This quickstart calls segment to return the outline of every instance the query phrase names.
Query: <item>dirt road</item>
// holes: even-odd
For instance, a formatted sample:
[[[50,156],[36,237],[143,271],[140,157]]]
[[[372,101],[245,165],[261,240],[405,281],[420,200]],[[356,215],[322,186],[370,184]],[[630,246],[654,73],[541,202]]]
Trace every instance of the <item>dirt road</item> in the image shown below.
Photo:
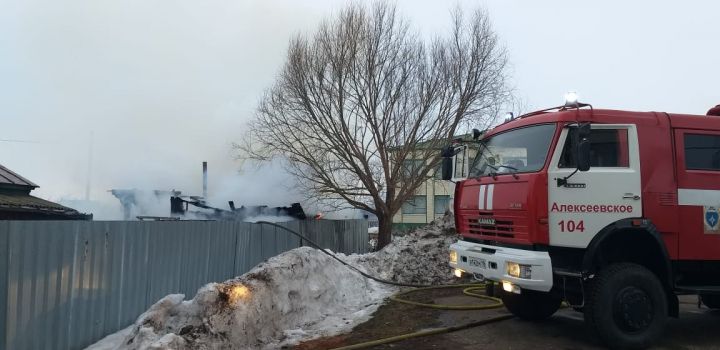
[[[419,338],[374,347],[371,349],[411,349],[415,350],[440,349],[603,349],[598,341],[587,332],[584,326],[582,314],[567,308],[561,310],[550,319],[541,323],[532,323],[514,319],[475,328],[439,335]],[[355,328],[352,333],[302,344],[295,349],[328,349],[401,334],[428,328],[449,326],[506,314],[505,308],[481,311],[451,311],[427,309],[389,302],[378,310],[372,320]],[[720,312],[697,307],[695,296],[681,297],[681,314],[679,319],[671,319],[664,337],[658,341],[658,345],[653,349],[720,349]],[[431,301],[444,304],[456,303],[463,304],[477,302],[477,299],[457,295],[459,291],[435,291],[419,297],[421,301]]]

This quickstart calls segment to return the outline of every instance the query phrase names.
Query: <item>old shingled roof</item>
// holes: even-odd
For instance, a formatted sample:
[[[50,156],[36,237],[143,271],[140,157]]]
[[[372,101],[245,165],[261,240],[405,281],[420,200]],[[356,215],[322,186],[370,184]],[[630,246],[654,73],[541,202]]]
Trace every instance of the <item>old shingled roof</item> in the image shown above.
[[[20,193],[0,193],[0,210],[15,210],[41,212],[70,215],[75,215],[79,214],[75,209],[69,208],[56,203],[29,195]]]
[[[34,188],[40,187],[39,186],[12,171],[0,164],[0,185],[11,185],[27,187]]]
[[[92,220],[92,214],[83,214],[71,208],[46,200],[30,195],[31,191],[39,186],[5,167],[0,164],[0,220],[26,220],[30,219],[75,220]]]

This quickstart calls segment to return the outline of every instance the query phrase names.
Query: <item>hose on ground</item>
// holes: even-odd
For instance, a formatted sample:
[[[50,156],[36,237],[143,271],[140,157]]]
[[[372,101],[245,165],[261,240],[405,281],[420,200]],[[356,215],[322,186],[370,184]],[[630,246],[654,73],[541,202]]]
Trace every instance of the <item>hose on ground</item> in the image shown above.
[[[503,315],[487,319],[467,323],[455,326],[439,328],[409,333],[397,336],[379,339],[375,340],[332,349],[333,350],[352,350],[361,349],[414,338],[439,334],[452,332],[475,327],[506,320],[515,317],[512,315]]]
[[[499,308],[503,306],[502,300],[498,298],[485,295],[477,292],[484,292],[486,287],[484,285],[472,284],[456,284],[454,285],[443,285],[439,286],[418,288],[398,293],[390,297],[390,299],[396,302],[422,307],[447,310],[479,310]],[[493,303],[485,304],[476,304],[456,305],[440,304],[422,303],[402,298],[402,297],[421,291],[440,289],[458,288],[461,287],[467,287],[463,289],[463,294],[468,296],[493,301]]]
[[[385,284],[403,287],[413,287],[414,289],[397,293],[389,297],[392,301],[415,306],[437,309],[452,310],[478,310],[498,308],[503,306],[502,300],[498,298],[479,293],[485,291],[486,287],[484,284],[465,284],[431,285],[404,283],[379,278],[371,275],[346,262],[323,248],[312,240],[298,232],[278,224],[266,221],[258,221],[257,224],[264,224],[285,230],[305,241],[310,245],[352,270],[369,279]],[[455,326],[431,329],[365,342],[337,348],[332,350],[344,350],[361,349],[408,339],[456,331],[510,319],[513,315],[503,315],[488,319],[471,322]],[[448,305],[442,304],[424,303],[402,298],[417,292],[438,289],[463,288],[463,294],[469,296],[492,301],[492,303],[486,304]]]
[[[396,302],[422,307],[449,310],[477,310],[498,308],[504,306],[500,299],[477,293],[485,291],[485,286],[476,284],[457,284],[418,288],[403,292],[397,293],[389,298]],[[513,315],[502,315],[487,319],[465,323],[460,325],[432,329],[413,332],[391,337],[364,342],[336,348],[331,350],[351,350],[362,349],[409,339],[452,332],[480,326],[513,318]],[[485,304],[449,305],[425,303],[418,302],[402,298],[415,292],[437,289],[459,288],[464,286],[463,294],[474,297],[494,301],[493,303]]]

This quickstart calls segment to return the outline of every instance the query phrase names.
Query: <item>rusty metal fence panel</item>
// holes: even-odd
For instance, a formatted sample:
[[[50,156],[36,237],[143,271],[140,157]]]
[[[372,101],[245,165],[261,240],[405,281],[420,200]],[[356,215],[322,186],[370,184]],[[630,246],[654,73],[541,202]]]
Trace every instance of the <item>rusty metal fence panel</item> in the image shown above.
[[[183,293],[190,299],[199,287],[209,282],[220,282],[248,271],[257,264],[277,254],[307,244],[297,237],[272,226],[238,222],[204,221],[149,222],[114,221],[0,221],[0,349],[33,349],[51,350],[82,349],[105,336],[129,325],[145,310],[161,297],[173,293]],[[367,220],[346,220],[342,221],[298,221],[283,223],[286,227],[302,232],[326,248],[343,253],[363,253],[367,251]]]

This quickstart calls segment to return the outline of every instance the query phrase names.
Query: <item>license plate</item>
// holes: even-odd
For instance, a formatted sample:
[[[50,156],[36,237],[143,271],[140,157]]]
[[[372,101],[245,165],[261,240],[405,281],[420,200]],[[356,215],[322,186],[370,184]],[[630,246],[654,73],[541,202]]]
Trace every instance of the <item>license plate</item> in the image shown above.
[[[484,259],[469,257],[468,258],[468,264],[471,266],[478,267],[484,269],[488,268],[487,267],[486,260]]]

